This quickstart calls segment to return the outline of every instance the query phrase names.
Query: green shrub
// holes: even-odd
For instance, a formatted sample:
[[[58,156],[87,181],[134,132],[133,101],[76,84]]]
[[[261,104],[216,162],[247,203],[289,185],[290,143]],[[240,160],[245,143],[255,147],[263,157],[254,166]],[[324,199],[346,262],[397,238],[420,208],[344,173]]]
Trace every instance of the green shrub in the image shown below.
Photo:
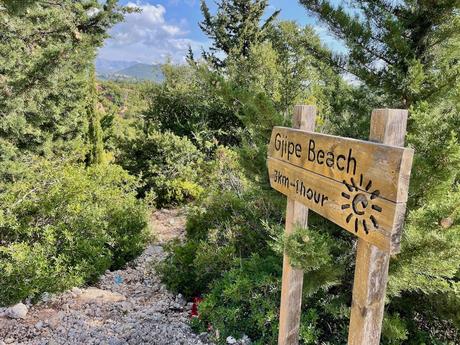
[[[27,163],[28,169],[17,169],[12,182],[1,182],[0,187],[0,265],[0,305],[13,303],[28,297],[36,297],[45,292],[55,292],[93,280],[108,268],[118,268],[141,252],[146,240],[146,210],[142,203],[135,198],[136,180],[119,167],[114,165],[85,167],[81,165],[64,162],[52,162],[41,159],[34,159]]]
[[[194,145],[190,140],[184,137],[180,137],[170,132],[163,133],[153,130],[150,134],[145,134],[124,143],[123,151],[118,160],[120,164],[132,174],[141,178],[142,185],[139,189],[140,196],[145,196],[148,192],[156,194],[156,202],[159,207],[186,202],[197,198],[204,191],[199,182],[203,179],[204,156]]]
[[[233,192],[217,192],[201,200],[199,204],[190,208],[186,227],[187,233],[187,241],[183,244],[175,242],[167,248],[168,256],[161,266],[160,271],[164,281],[170,289],[176,292],[180,292],[188,297],[192,297],[207,292],[211,284],[231,268],[234,260],[248,258],[255,252],[265,255],[273,252],[269,245],[270,237],[266,222],[277,224],[282,219],[285,206],[285,201],[270,194],[261,194],[260,190],[248,189],[240,195]]]
[[[168,255],[166,259],[158,266],[158,270],[162,277],[162,281],[166,284],[171,291],[178,293],[180,292],[189,298],[201,295],[205,291],[207,291],[210,283],[216,279],[221,277],[223,272],[229,270],[235,257],[234,248],[230,246],[216,248],[203,241],[194,241],[190,240],[183,244],[176,242],[171,243],[166,248]]]
[[[254,255],[250,258],[235,261],[231,270],[213,284],[211,289],[199,307],[200,319],[196,326],[203,330],[211,326],[214,331],[220,331],[219,343],[224,344],[227,336],[241,337],[246,335],[255,340],[254,344],[272,344],[276,343],[278,328],[279,297],[281,285],[282,258],[277,256],[264,256]]]
[[[158,127],[163,131],[171,131],[179,136],[186,136],[197,144],[204,138],[209,141],[216,141],[220,144],[231,145],[238,143],[237,129],[241,126],[241,122],[231,108],[215,90],[215,85],[208,80],[209,72],[204,68],[197,68],[185,65],[177,66],[167,64],[162,68],[166,78],[165,82],[152,89],[150,104],[150,108],[146,113],[147,127]]]

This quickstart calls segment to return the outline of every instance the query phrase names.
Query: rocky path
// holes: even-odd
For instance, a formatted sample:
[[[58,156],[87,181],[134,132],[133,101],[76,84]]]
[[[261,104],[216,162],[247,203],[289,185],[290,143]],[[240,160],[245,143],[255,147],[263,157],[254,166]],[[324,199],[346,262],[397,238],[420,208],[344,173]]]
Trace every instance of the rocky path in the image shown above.
[[[151,223],[157,237],[156,243],[149,246],[139,258],[122,270],[106,273],[95,286],[81,289],[76,288],[55,296],[44,296],[41,302],[33,306],[28,306],[27,315],[21,308],[5,310],[0,310],[0,345],[9,344],[51,345],[66,344],[105,344],[110,345],[133,344],[145,344],[172,345],[176,344],[193,345],[208,344],[205,334],[199,336],[193,333],[188,325],[191,306],[180,296],[175,296],[168,292],[153,268],[153,263],[160,261],[164,258],[162,244],[170,239],[183,236],[185,218],[181,210],[163,210],[153,213]]]

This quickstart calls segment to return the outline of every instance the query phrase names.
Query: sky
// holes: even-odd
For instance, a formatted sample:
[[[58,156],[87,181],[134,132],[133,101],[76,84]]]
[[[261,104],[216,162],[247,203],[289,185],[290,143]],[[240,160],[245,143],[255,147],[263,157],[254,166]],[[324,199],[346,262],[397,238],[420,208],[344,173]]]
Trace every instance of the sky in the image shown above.
[[[99,51],[99,58],[114,61],[134,61],[151,64],[165,62],[168,58],[177,63],[185,62],[185,55],[190,45],[198,56],[202,49],[207,49],[210,45],[209,39],[203,34],[198,25],[202,18],[199,0],[121,0],[120,4],[141,8],[141,13],[128,14],[124,22],[116,25],[110,32],[111,38],[107,39],[104,45]],[[281,9],[280,18],[284,20],[294,20],[303,25],[312,25],[320,36],[323,42],[334,50],[340,51],[344,48],[312,17],[306,11],[296,0],[270,0],[267,16],[277,9]],[[214,0],[207,1],[211,10],[215,9]]]

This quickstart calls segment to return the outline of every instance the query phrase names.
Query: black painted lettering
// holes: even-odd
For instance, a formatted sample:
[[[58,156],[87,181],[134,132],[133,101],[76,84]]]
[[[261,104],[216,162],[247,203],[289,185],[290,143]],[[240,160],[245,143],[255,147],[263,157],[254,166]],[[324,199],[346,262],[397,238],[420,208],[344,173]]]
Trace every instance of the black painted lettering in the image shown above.
[[[321,195],[320,193],[315,191],[314,194],[314,199],[315,203],[319,204],[320,202]]]
[[[317,156],[317,162],[320,164],[324,164],[324,162],[325,152],[323,150],[319,150]],[[321,158],[321,162],[320,160]]]
[[[301,153],[302,149],[300,144],[296,144],[295,149],[295,153],[296,157],[301,158]]]
[[[315,148],[315,141],[312,139],[311,138],[309,142],[308,159],[309,161],[314,162],[315,160],[316,155],[314,150]]]
[[[333,152],[328,152],[327,154],[326,165],[329,167],[333,167],[334,165],[334,160],[335,156],[334,156]]]
[[[337,158],[337,166],[339,170],[343,171],[345,168],[345,166],[343,166],[341,167],[339,163],[340,163],[340,159],[341,160],[345,161],[346,159],[347,158],[343,155],[339,155]]]
[[[356,173],[356,160],[353,156],[352,158],[352,149],[350,149],[349,152],[347,166],[347,173],[350,173],[350,169],[352,162],[353,164],[353,175],[357,174]]]
[[[294,143],[290,142],[288,144],[288,153],[287,155],[289,161],[291,155],[294,154],[295,147]]]
[[[301,181],[300,194],[305,197],[306,193],[306,189],[304,183],[302,182]]]
[[[275,150],[278,151],[281,149],[281,139],[280,141],[281,136],[278,132],[275,137]]]
[[[322,195],[321,206],[324,206],[324,202],[328,200],[328,197],[324,195]]]

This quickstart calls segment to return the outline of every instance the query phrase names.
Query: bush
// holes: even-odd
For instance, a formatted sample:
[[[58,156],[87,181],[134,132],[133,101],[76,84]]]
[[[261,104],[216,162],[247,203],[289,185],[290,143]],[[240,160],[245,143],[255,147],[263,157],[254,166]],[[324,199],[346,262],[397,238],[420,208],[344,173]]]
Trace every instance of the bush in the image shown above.
[[[223,145],[232,145],[239,142],[237,132],[241,124],[235,113],[215,90],[216,87],[209,72],[205,68],[186,66],[175,66],[167,64],[162,68],[166,78],[164,83],[152,89],[150,107],[146,114],[147,126],[159,127],[163,131],[170,131],[180,136],[186,136],[197,144],[204,138],[210,141],[214,140]]]
[[[195,199],[200,195],[203,189],[199,184],[203,177],[204,156],[193,144],[190,140],[184,137],[180,137],[170,132],[163,133],[153,130],[150,134],[145,134],[124,143],[123,151],[118,160],[120,164],[132,174],[141,178],[142,185],[139,189],[139,194],[143,197],[149,193],[155,195],[157,205],[161,207],[173,204],[178,204]]]
[[[203,241],[188,241],[183,244],[177,242],[171,243],[166,248],[168,255],[166,259],[158,266],[158,270],[162,277],[162,281],[167,285],[170,290],[176,293],[182,293],[188,298],[199,296],[208,289],[209,284],[216,279],[221,277],[222,273],[230,269],[235,255],[233,247],[223,247],[215,248]]]
[[[34,159],[27,163],[28,169],[17,169],[16,175],[12,177],[13,182],[1,182],[0,187],[0,231],[2,235],[0,243],[0,305],[14,303],[28,297],[37,298],[42,292],[56,292],[94,280],[108,268],[118,268],[141,252],[146,240],[146,210],[142,203],[135,198],[136,180],[119,167],[114,165],[86,167],[61,161],[56,163],[41,159]]]
[[[234,267],[220,279],[214,283],[211,290],[199,306],[200,318],[196,325],[200,330],[204,330],[211,326],[214,331],[218,330],[220,335],[219,339],[221,344],[225,344],[226,337],[233,336],[238,338],[246,335],[255,340],[254,344],[276,344],[278,329],[279,296],[281,288],[282,258],[274,256],[261,257],[257,254],[247,259],[234,263]]]
[[[282,219],[285,205],[281,198],[268,197],[266,193],[261,195],[260,190],[250,189],[240,195],[230,192],[215,193],[200,201],[199,205],[190,208],[186,227],[187,233],[187,240],[185,244],[177,243],[172,244],[167,248],[168,256],[159,268],[164,281],[171,290],[182,293],[188,297],[196,296],[207,292],[214,281],[221,278],[224,273],[231,269],[233,261],[250,257],[252,253],[256,252],[263,256],[273,252],[269,245],[270,237],[266,222],[277,224]]]

